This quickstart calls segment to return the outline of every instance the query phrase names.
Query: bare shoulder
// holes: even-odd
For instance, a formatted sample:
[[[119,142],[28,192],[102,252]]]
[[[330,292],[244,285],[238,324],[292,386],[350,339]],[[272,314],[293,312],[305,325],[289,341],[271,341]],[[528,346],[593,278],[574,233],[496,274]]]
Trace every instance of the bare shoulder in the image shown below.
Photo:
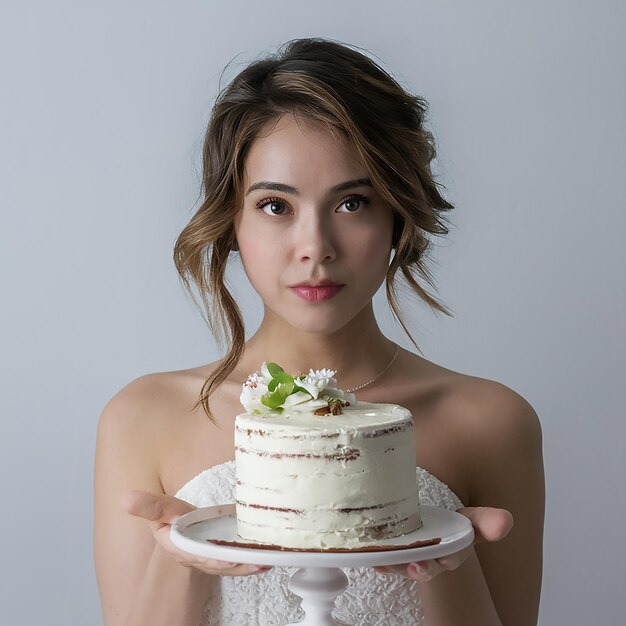
[[[194,408],[205,380],[203,373],[210,365],[203,368],[198,368],[150,373],[139,376],[120,389],[105,405],[100,416],[99,429],[115,430],[141,442],[141,447],[158,445],[159,440],[172,428],[180,426],[198,414],[198,408]]]
[[[150,483],[151,488],[173,495],[190,479],[206,468],[230,460],[234,455],[232,425],[239,406],[240,385],[231,380],[225,382],[212,394],[209,402],[213,419],[209,419],[199,399],[207,379],[220,361],[199,367],[146,374],[133,380],[117,392],[104,407],[98,426],[98,449],[109,443],[109,448],[131,450],[137,469],[144,473],[144,483]]]
[[[418,458],[430,470],[452,487],[466,505],[476,505],[483,503],[493,506],[511,505],[510,495],[519,494],[519,490],[513,487],[522,473],[532,467],[535,471],[537,491],[541,489],[542,463],[542,432],[538,415],[528,400],[503,383],[454,371],[410,353],[405,360],[401,381],[393,391],[398,403],[410,407],[416,419]],[[394,402],[391,395],[387,401]]]
[[[541,429],[538,416],[531,404],[521,395],[503,383],[455,371],[411,354],[404,369],[404,385],[396,388],[400,394],[419,398],[421,405],[428,405],[434,418],[448,431],[470,439],[472,444],[487,447],[502,444],[505,439],[510,444],[541,440]]]
[[[469,436],[476,445],[490,447],[494,445],[521,445],[541,441],[541,428],[538,415],[530,403],[520,394],[504,384],[496,381],[467,375],[459,375],[451,386],[448,402],[456,408],[452,413],[457,416],[459,430]]]
[[[123,419],[140,421],[145,420],[154,423],[166,417],[191,411],[198,398],[199,394],[208,374],[215,367],[216,363],[201,367],[144,374],[133,380],[118,391],[106,404],[103,414],[110,415],[113,420],[115,415],[124,415]]]
[[[516,507],[516,498],[524,498],[524,490],[534,491],[533,498],[543,499],[543,476],[542,431],[539,417],[530,402],[517,392],[500,382],[462,374],[451,387],[447,400],[449,415],[453,415],[456,443],[464,462],[466,475],[468,479],[467,490],[469,504],[474,506],[485,505],[511,509]]]

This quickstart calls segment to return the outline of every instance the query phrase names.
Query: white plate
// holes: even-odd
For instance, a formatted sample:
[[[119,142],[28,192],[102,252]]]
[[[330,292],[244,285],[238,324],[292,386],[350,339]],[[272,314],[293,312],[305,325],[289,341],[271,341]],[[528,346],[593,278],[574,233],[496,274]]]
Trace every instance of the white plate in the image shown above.
[[[362,545],[381,546],[405,546],[415,542],[440,537],[441,543],[420,547],[368,552],[309,552],[228,546],[212,543],[210,540],[245,541],[238,537],[234,503],[223,505],[201,508],[181,516],[171,527],[170,536],[172,543],[182,550],[192,554],[231,562],[263,565],[309,567],[353,567],[397,564],[437,558],[456,552],[472,544],[475,536],[469,518],[450,510],[426,505],[419,506],[423,523],[420,529],[402,536],[378,541]]]

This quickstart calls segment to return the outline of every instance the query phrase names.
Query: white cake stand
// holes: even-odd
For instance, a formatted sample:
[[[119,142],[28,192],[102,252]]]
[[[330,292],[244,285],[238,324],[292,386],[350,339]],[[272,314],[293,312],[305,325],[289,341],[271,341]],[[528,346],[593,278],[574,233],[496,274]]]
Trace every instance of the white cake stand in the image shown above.
[[[223,545],[210,540],[242,542],[237,533],[235,503],[197,509],[180,517],[171,527],[170,536],[172,543],[182,550],[192,554],[230,562],[277,566],[294,566],[300,568],[292,575],[288,586],[291,591],[303,599],[301,605],[306,614],[304,620],[298,623],[310,626],[319,626],[340,624],[332,616],[336,598],[349,586],[349,580],[340,567],[357,567],[390,565],[438,558],[458,551],[472,544],[475,535],[470,520],[462,515],[450,510],[421,504],[420,509],[423,523],[420,529],[399,537],[362,544],[369,547],[393,546],[397,548],[385,550],[344,552],[319,552],[295,551]],[[437,537],[442,538],[439,544],[418,547],[406,547],[418,541],[427,541]]]

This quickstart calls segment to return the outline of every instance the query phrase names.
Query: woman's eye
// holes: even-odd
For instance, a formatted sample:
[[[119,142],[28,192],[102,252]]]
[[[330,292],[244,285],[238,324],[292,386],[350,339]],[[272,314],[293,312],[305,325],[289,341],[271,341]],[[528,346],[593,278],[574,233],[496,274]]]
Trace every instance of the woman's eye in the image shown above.
[[[283,210],[285,207],[284,202],[278,199],[267,199],[259,202],[256,206],[263,211],[266,215],[283,215]]]
[[[255,206],[269,216],[282,216],[286,214],[286,206],[284,201],[279,198],[267,198],[260,201]],[[361,208],[361,205],[367,205],[370,201],[367,197],[359,195],[354,195],[344,199],[340,204],[339,207],[345,207],[346,210],[338,212],[354,212]]]
[[[348,212],[354,212],[360,208],[361,204],[369,205],[369,199],[364,196],[356,195],[350,197],[343,200],[340,206],[346,206]]]

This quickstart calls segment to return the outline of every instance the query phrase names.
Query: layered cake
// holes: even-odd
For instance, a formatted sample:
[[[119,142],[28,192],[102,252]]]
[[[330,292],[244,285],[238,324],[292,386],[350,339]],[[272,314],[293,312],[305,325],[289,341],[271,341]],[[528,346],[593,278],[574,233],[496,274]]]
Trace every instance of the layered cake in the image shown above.
[[[309,549],[355,548],[375,540],[399,536],[421,527],[416,476],[415,445],[411,412],[395,404],[357,402],[355,396],[337,388],[333,370],[310,370],[309,374],[293,378],[274,363],[263,363],[260,371],[251,375],[243,386],[241,400],[247,412],[238,415],[235,422],[236,472],[236,509],[238,533],[243,540],[288,548]]]

